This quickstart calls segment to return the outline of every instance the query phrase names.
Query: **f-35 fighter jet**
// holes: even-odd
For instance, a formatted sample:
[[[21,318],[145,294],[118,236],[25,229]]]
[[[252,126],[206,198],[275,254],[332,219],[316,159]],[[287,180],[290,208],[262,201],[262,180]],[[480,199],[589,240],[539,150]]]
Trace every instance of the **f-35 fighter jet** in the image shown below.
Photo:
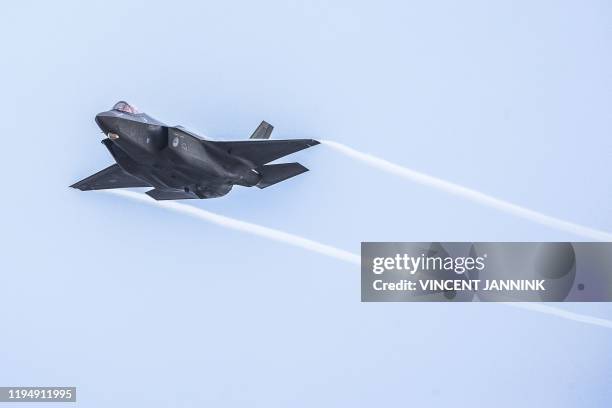
[[[116,161],[113,165],[70,186],[83,191],[135,187],[154,187],[145,193],[157,200],[199,199],[219,197],[227,194],[234,185],[264,188],[306,172],[307,168],[298,163],[266,164],[272,161],[303,149],[319,144],[317,140],[307,139],[281,140],[269,140],[273,127],[264,120],[247,141],[213,141],[197,135],[179,126],[167,126],[121,100],[110,110],[96,115],[95,121],[107,137],[102,142]]]

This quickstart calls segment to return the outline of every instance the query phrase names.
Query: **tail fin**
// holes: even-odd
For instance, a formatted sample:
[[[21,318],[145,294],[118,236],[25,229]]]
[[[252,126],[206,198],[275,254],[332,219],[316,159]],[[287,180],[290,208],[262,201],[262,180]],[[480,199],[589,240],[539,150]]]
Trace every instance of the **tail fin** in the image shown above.
[[[308,169],[299,163],[284,163],[280,164],[263,165],[256,170],[262,175],[262,179],[256,186],[262,189],[308,171]]]
[[[269,139],[271,134],[273,130],[273,126],[268,123],[264,121],[261,122],[261,123],[253,133],[250,137],[250,139]]]

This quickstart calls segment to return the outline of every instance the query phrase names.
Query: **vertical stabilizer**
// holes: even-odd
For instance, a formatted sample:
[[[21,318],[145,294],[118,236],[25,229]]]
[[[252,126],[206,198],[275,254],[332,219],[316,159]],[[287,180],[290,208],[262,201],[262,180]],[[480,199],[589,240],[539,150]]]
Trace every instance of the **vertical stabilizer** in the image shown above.
[[[250,137],[250,139],[269,139],[273,130],[273,126],[268,123],[264,121],[261,122],[261,123]]]

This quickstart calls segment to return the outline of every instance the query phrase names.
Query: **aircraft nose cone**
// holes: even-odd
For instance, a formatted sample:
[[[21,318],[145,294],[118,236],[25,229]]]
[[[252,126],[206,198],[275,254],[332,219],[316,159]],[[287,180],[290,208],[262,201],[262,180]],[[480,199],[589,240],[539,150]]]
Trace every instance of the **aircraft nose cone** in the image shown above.
[[[95,120],[97,124],[100,128],[105,134],[113,133],[117,133],[117,117],[113,113],[109,112],[104,112],[96,115]]]

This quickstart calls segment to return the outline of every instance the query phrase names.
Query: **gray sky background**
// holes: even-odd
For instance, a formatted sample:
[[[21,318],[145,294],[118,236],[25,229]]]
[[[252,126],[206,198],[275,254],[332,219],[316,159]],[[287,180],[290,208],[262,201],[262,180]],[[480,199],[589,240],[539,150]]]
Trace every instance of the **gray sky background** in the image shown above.
[[[567,220],[612,231],[610,203],[612,67],[609,1],[386,2],[329,1],[127,2],[24,2],[5,4],[0,17],[3,158],[0,162],[2,176],[0,315],[0,385],[76,385],[81,407],[239,406],[376,406],[392,405],[533,407],[608,406],[612,395],[611,331],[496,304],[360,304],[359,268],[292,247],[223,229],[177,214],[103,194],[75,192],[66,186],[112,163],[92,118],[122,98],[161,120],[221,139],[246,139],[263,118],[275,126],[275,138],[313,137],[335,140],[410,167]],[[319,146],[291,157],[311,168],[311,172],[266,190],[237,188],[226,198],[188,203],[218,213],[277,228],[357,253],[361,241],[568,241],[580,239],[378,172]],[[559,307],[612,319],[610,304],[566,304]]]

